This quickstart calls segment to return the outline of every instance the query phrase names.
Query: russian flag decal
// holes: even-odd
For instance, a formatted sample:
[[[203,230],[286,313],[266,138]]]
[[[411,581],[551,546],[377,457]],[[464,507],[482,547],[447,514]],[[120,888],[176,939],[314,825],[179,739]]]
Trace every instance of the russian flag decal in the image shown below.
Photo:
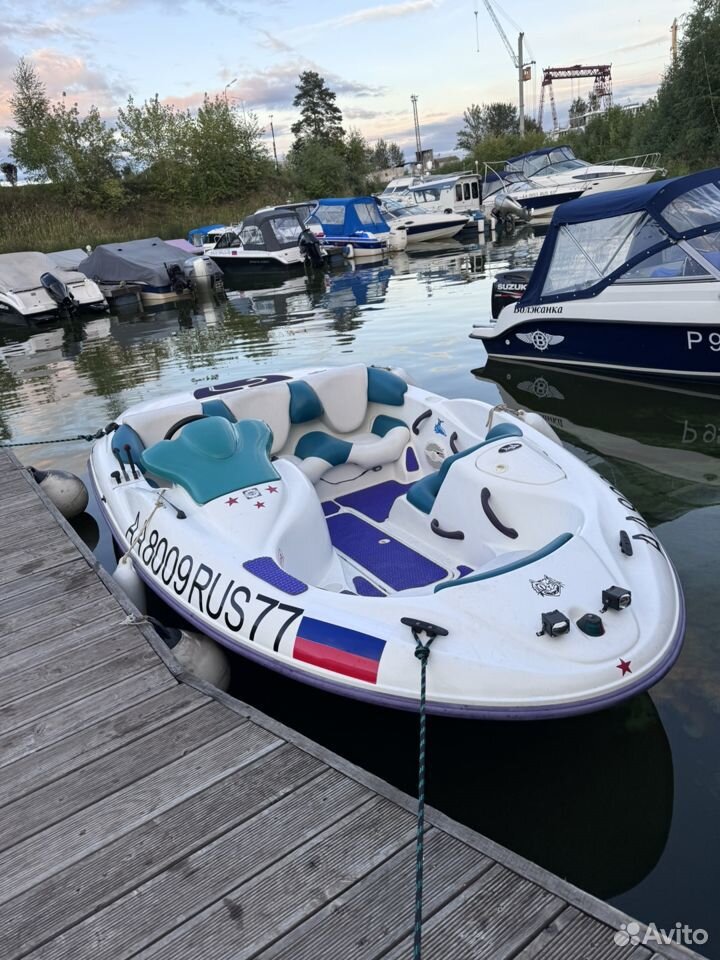
[[[376,683],[380,661],[386,641],[364,633],[304,616],[301,620],[294,644],[293,653],[294,659],[370,683]]]

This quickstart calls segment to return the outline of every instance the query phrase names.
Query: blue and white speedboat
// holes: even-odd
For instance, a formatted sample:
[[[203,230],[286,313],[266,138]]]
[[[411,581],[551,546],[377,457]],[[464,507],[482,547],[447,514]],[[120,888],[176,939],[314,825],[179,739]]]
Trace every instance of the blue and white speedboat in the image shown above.
[[[720,168],[620,191],[586,196],[557,208],[534,270],[499,273],[493,286],[492,321],[475,325],[471,337],[482,341],[490,357],[624,371],[640,375],[712,380],[720,378]]]
[[[240,654],[298,680],[342,695],[396,708],[418,708],[419,676],[415,634],[423,642],[434,636],[428,674],[428,710],[449,715],[511,719],[557,716],[602,709],[654,684],[672,665],[683,641],[684,611],[681,587],[664,549],[629,501],[563,446],[540,416],[513,414],[473,399],[448,399],[408,382],[401,372],[355,364],[261,375],[145,401],[128,408],[93,446],[89,471],[99,505],[132,572],[198,630]]]
[[[371,195],[347,198],[327,198],[319,200],[305,223],[318,237],[323,246],[341,250],[348,259],[368,258],[373,259],[382,258],[388,251],[404,249],[407,244],[407,234],[404,227],[392,228],[383,216],[378,200]],[[323,235],[317,231],[318,226]]]

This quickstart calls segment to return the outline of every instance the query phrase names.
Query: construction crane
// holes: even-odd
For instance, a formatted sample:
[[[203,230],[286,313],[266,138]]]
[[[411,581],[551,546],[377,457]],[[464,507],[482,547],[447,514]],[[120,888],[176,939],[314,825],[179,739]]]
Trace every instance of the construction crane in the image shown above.
[[[523,47],[524,32],[519,32],[517,53],[515,52],[489,0],[482,0],[503,42],[518,73],[519,133],[524,136],[525,124],[524,93],[523,83],[531,79],[531,64],[524,64]],[[476,40],[477,38],[477,23],[478,11],[476,6],[475,12],[476,24]],[[479,41],[477,45],[479,50]]]

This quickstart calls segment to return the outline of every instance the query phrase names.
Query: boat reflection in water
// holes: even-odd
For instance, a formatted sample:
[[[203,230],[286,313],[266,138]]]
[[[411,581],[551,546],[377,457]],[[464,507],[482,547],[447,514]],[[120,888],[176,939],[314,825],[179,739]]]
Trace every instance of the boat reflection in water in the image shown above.
[[[671,520],[697,508],[720,502],[720,389],[707,384],[692,392],[688,386],[629,380],[538,365],[489,360],[485,368],[474,373],[481,380],[489,379],[498,385],[503,402],[512,408],[525,407],[540,413],[565,440],[581,448],[577,451],[631,500],[652,525]]]

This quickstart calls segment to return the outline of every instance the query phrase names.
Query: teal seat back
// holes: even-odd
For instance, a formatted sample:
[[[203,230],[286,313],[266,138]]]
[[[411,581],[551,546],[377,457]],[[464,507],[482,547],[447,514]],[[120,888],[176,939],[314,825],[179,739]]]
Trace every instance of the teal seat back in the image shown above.
[[[500,423],[491,428],[483,441],[467,449],[446,458],[438,471],[416,481],[406,494],[408,501],[418,509],[427,514],[431,513],[435,500],[451,466],[458,460],[475,452],[486,444],[499,439],[522,436],[522,430],[514,424],[506,423]]]
[[[160,441],[142,452],[142,464],[153,475],[181,485],[197,503],[203,504],[239,489],[280,479],[279,475],[270,461],[269,456],[272,443],[272,433],[267,424],[259,420],[243,420],[233,423],[220,416],[213,416],[189,423],[175,439]]]

